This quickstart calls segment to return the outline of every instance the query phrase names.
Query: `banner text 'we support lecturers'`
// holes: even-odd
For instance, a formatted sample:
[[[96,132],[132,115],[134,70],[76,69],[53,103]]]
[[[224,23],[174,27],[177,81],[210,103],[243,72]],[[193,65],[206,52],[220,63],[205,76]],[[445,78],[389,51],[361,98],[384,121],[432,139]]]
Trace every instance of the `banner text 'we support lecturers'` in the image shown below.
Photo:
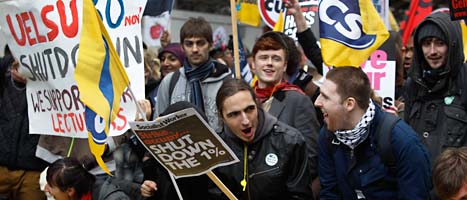
[[[84,119],[84,105],[79,101],[80,94],[74,79],[74,72],[78,57],[80,34],[83,27],[82,20],[83,1],[79,0],[62,1],[48,0],[38,1],[18,0],[0,2],[0,31],[6,40],[13,54],[20,64],[20,72],[28,78],[27,88],[28,110],[30,121],[30,133],[86,138],[87,134]],[[144,99],[143,56],[141,29],[141,20],[146,1],[112,0],[94,0],[97,9],[125,68],[137,99]],[[110,129],[110,136],[122,134],[129,128],[128,121],[133,120],[136,112],[136,106],[128,90],[125,90],[121,98],[121,105],[116,118],[112,123]],[[95,126],[103,126],[99,122]]]

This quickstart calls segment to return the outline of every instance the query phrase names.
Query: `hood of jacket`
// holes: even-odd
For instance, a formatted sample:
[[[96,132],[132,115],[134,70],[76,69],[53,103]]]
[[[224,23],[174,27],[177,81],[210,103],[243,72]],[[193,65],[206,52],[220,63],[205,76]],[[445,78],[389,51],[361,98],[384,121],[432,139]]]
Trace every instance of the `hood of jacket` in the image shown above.
[[[232,76],[232,73],[229,67],[214,60],[213,59],[214,64],[214,68],[213,71],[209,77],[202,81],[207,83],[210,82],[216,82],[222,80],[226,77],[228,76]]]
[[[463,46],[461,29],[459,23],[455,21],[451,21],[449,14],[441,12],[434,13],[425,18],[418,26],[414,34],[414,55],[413,64],[410,73],[410,77],[417,83],[426,87],[425,81],[423,78],[423,70],[431,68],[425,60],[420,40],[421,29],[425,28],[427,24],[431,23],[437,26],[443,33],[446,44],[448,45],[447,60],[446,64],[443,68],[446,73],[444,78],[450,93],[456,90],[453,83],[464,62]]]

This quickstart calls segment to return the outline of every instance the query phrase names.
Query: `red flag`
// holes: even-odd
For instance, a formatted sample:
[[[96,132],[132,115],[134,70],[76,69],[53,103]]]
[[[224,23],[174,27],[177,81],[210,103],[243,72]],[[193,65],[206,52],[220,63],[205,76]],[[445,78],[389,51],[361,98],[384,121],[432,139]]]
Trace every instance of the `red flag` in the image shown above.
[[[432,12],[432,0],[412,0],[410,6],[410,7],[405,20],[401,23],[400,27],[402,31],[403,43],[404,47],[405,46],[413,31],[422,20]]]

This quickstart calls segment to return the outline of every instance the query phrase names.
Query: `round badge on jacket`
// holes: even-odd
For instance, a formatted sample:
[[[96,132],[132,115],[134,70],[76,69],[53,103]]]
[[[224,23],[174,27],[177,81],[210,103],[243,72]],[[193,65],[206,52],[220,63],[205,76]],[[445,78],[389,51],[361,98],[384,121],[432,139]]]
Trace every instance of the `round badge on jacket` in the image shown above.
[[[278,161],[278,157],[277,155],[273,153],[270,153],[266,155],[265,160],[265,161],[268,166],[272,166],[276,165]]]

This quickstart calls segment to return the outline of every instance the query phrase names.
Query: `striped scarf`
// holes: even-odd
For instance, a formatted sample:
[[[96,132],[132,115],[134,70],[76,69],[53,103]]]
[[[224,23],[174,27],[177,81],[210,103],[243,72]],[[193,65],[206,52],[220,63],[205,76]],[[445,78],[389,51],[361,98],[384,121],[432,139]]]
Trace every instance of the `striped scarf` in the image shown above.
[[[201,86],[201,81],[206,78],[210,75],[214,67],[214,63],[210,58],[207,62],[200,66],[196,67],[191,66],[191,65],[186,59],[184,63],[184,68],[187,79],[190,84],[191,88],[192,94],[190,98],[191,103],[192,103],[204,111],[205,111],[204,107],[204,103],[202,91]]]

